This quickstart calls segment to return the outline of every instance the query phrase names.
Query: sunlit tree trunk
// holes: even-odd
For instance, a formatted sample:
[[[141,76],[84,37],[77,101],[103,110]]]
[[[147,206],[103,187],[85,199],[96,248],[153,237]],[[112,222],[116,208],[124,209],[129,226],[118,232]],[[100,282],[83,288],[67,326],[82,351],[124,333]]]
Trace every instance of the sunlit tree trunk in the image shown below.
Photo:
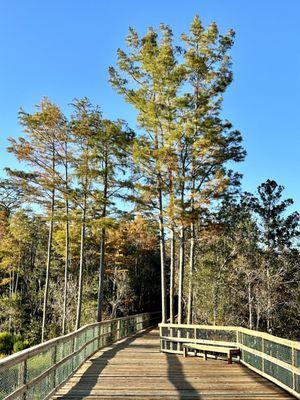
[[[267,325],[267,332],[270,333],[271,333],[272,329],[271,324],[271,297],[270,278],[270,269],[268,265],[267,267],[267,306],[267,315],[266,319]]]
[[[87,195],[85,192],[84,199],[83,207],[82,211],[81,230],[80,252],[79,278],[78,287],[77,311],[76,314],[76,330],[80,328],[81,320],[82,303],[83,281],[83,271],[85,254],[85,241],[86,219],[86,211]]]
[[[195,255],[195,224],[192,220],[190,228],[191,232],[190,245],[190,254],[189,265],[190,269],[189,274],[189,279],[188,300],[187,322],[188,324],[192,324],[192,315],[193,309],[192,311],[193,305],[193,275],[194,271]]]
[[[162,313],[162,322],[165,323],[167,319],[166,308],[166,282],[165,259],[165,237],[164,226],[163,209],[162,190],[160,186],[158,189],[159,217],[159,227],[160,249],[161,272],[161,291]]]
[[[169,293],[170,313],[170,323],[174,323],[174,292],[175,272],[175,244],[176,246],[175,237],[175,230],[174,226],[172,226],[170,232],[171,232],[170,243],[170,289]]]
[[[105,248],[106,234],[106,230],[103,226],[101,230],[100,249],[100,253],[99,274],[99,278],[98,297],[98,301],[97,318],[97,322],[101,321],[103,317],[103,287],[104,281],[105,261]]]
[[[100,247],[100,254],[99,271],[98,294],[97,317],[97,322],[101,321],[103,317],[103,288],[104,284],[105,262],[105,254],[106,234],[106,230],[104,225],[101,230]],[[103,188],[103,201],[104,201],[102,214],[102,218],[105,218],[107,213],[107,208],[108,186],[108,174],[107,167],[108,169],[107,156],[106,158],[104,168],[105,173],[104,177]]]
[[[64,290],[63,307],[62,330],[62,335],[66,334],[66,318],[67,312],[68,290],[68,274],[70,253],[69,224],[69,196],[68,173],[68,164],[67,143],[65,146],[66,159],[65,160],[65,220],[65,254],[64,277]]]
[[[261,314],[260,304],[258,303],[257,302],[256,309],[256,330],[259,330],[260,326]]]
[[[184,204],[185,186],[183,182],[181,189],[181,210],[182,214],[181,219],[181,223],[179,235],[180,237],[179,260],[179,265],[178,288],[178,324],[183,324],[183,283],[184,277],[185,255],[185,238],[184,215]],[[185,179],[185,170],[183,165],[183,179]]]
[[[55,193],[55,189],[52,190],[50,213],[49,232],[48,236],[47,255],[46,273],[44,293],[43,311],[42,324],[41,341],[44,342],[45,338],[45,332],[46,322],[47,310],[48,298],[49,286],[50,270],[52,254],[52,241],[53,235],[54,215]]]
[[[180,229],[180,239],[179,260],[179,265],[178,296],[178,324],[182,324],[183,318],[183,285],[184,273],[185,251],[185,230],[183,226],[181,226]]]
[[[248,301],[249,319],[249,329],[253,329],[253,315],[252,298],[251,284],[252,283],[248,282]]]

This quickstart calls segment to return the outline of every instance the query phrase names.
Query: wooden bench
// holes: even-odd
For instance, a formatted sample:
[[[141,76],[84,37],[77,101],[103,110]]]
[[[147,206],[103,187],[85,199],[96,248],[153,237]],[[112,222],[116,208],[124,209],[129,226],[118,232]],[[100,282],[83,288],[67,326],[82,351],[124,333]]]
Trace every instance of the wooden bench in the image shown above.
[[[232,364],[232,360],[233,356],[240,356],[240,349],[236,348],[231,348],[223,346],[218,346],[203,344],[188,343],[184,343],[182,347],[183,347],[183,354],[185,358],[188,354],[188,349],[193,349],[195,352],[195,356],[197,351],[197,350],[201,350],[204,354],[204,357],[206,361],[207,359],[207,354],[210,353],[217,353],[226,354],[228,358],[228,364]]]

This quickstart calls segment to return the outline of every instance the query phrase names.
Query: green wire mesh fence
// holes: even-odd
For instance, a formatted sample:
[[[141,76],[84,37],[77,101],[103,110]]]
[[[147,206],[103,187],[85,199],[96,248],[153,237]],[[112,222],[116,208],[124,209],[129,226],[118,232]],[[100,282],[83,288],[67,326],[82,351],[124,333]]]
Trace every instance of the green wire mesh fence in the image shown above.
[[[87,325],[76,331],[64,336],[53,339],[41,344],[19,352],[0,360],[0,400],[41,400],[48,399],[57,389],[62,384],[72,375],[85,360],[98,350],[116,341],[126,337],[152,325],[160,321],[160,313],[156,313],[145,313]]]
[[[265,333],[239,327],[227,326],[215,326],[176,324],[168,324],[160,323],[160,336],[161,350],[165,352],[174,353],[183,353],[182,343],[201,343],[240,348],[241,352],[241,357],[240,361],[249,368],[280,386],[292,394],[300,400],[300,342],[284,339]]]

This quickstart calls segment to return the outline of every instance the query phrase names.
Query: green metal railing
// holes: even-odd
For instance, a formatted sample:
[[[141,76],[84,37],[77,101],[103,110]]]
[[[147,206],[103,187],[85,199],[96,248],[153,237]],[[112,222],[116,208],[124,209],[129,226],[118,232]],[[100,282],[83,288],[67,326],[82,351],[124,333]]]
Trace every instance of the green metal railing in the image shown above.
[[[152,325],[160,321],[160,313],[145,313],[126,317],[120,318],[87,325],[74,332],[61,337],[56,338],[17,353],[0,360],[0,400],[10,400],[14,399],[21,400],[42,400],[50,398],[55,392],[79,367],[82,363],[98,350],[116,341],[126,337]]]
[[[168,324],[160,323],[160,336],[161,350],[165,352],[174,353],[183,353],[182,343],[204,343],[218,345],[239,347],[241,351],[241,363],[283,388],[300,400],[300,342],[284,339],[265,333],[239,327],[229,326],[216,326],[176,324]]]

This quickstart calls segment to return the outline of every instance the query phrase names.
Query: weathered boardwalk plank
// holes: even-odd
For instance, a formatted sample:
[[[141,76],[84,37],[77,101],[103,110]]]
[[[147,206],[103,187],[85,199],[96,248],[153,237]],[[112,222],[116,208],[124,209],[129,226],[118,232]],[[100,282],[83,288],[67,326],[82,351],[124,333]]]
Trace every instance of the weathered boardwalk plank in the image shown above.
[[[159,352],[159,335],[158,330],[147,330],[145,332],[123,340],[98,352],[81,367],[77,372],[59,391],[53,399],[103,400],[110,399],[116,400],[127,399],[134,400],[165,399],[233,400],[275,400],[292,399],[293,397],[275,385],[239,364],[228,365],[226,361],[210,359],[206,361],[198,357],[191,357],[185,358],[181,356]]]

